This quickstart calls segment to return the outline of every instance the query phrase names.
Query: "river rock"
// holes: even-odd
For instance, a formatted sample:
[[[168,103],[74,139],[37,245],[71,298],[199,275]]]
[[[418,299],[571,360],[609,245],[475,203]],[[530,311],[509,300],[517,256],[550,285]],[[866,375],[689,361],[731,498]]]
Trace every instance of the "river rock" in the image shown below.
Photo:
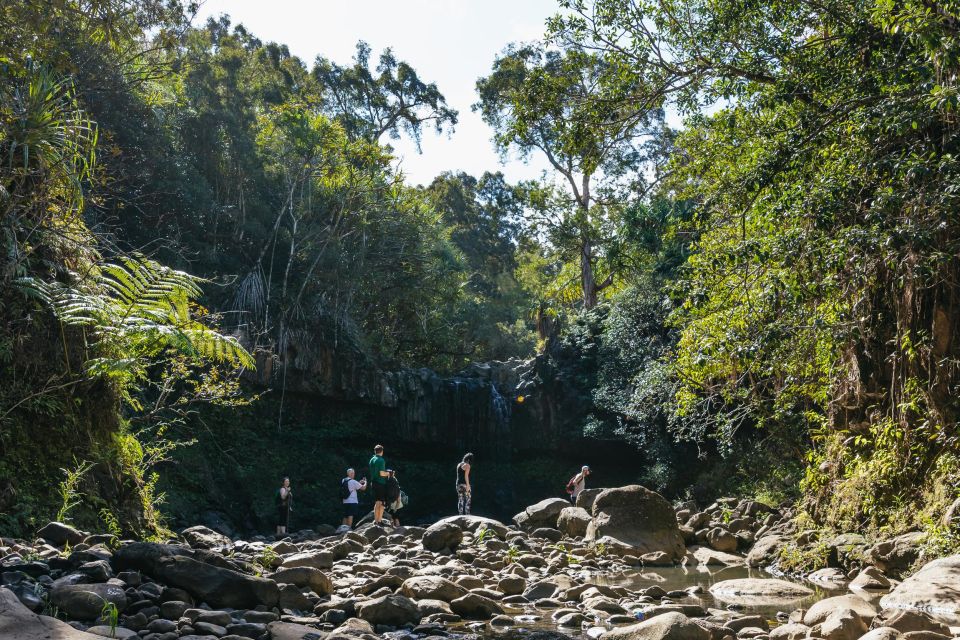
[[[127,606],[127,600],[123,588],[113,584],[100,583],[96,584],[58,584],[50,591],[50,601],[70,618],[85,620],[93,620],[99,618],[105,603],[112,602],[121,613]]]
[[[101,636],[77,630],[64,622],[51,617],[34,614],[21,604],[15,595],[8,588],[0,587],[0,638],[15,640],[102,640]]]
[[[127,545],[116,552],[113,559],[114,566],[120,570],[129,569],[139,570],[165,584],[185,590],[198,601],[204,601],[215,607],[252,609],[261,604],[271,607],[278,603],[280,593],[276,581],[252,576],[198,561],[186,555],[178,555],[185,551],[178,548],[170,549],[171,545],[141,542]]]
[[[805,586],[780,579],[752,578],[744,578],[721,581],[711,586],[709,591],[716,596],[720,597],[727,596],[768,597],[777,599],[788,598],[800,598],[814,594],[812,590]]]
[[[526,587],[526,581],[524,578],[517,576],[506,576],[501,578],[497,584],[497,589],[508,596],[522,594]]]
[[[589,489],[585,489],[578,494],[574,506],[584,509],[590,514],[592,511],[593,504],[597,496],[605,490],[604,488],[591,488]]]
[[[811,629],[811,637],[819,637],[825,640],[856,640],[867,631],[868,625],[854,610],[847,608],[836,608],[820,623]]]
[[[566,507],[559,513],[557,524],[558,529],[565,534],[571,537],[583,537],[586,535],[587,527],[591,519],[591,515],[585,508],[579,507]]]
[[[473,592],[471,592],[450,602],[450,606],[453,612],[463,617],[472,618],[488,619],[496,615],[504,613],[503,609],[496,601]]]
[[[531,530],[543,527],[556,528],[558,518],[562,510],[570,506],[570,502],[561,498],[548,498],[528,507],[522,512],[514,516],[513,520],[518,527],[527,530]]]
[[[280,566],[283,568],[308,567],[318,569],[328,569],[332,568],[334,560],[334,555],[332,551],[323,550],[321,551],[309,551],[290,555],[284,558]]]
[[[83,533],[71,526],[61,522],[54,521],[47,524],[37,532],[37,536],[54,545],[59,546],[66,544],[75,545],[83,541],[85,537]]]
[[[928,631],[945,635],[951,635],[950,628],[946,625],[933,619],[924,613],[908,610],[891,610],[883,610],[873,621],[872,626],[876,628],[891,628],[903,633],[918,631]]]
[[[402,595],[417,600],[438,600],[449,602],[466,594],[467,589],[449,580],[439,576],[415,576],[404,581],[400,589]]]
[[[722,528],[718,527],[714,527],[707,532],[706,537],[707,544],[713,549],[717,551],[728,553],[736,551],[738,545],[736,536]]]
[[[271,640],[320,640],[327,635],[315,628],[300,624],[276,621],[268,624],[267,627]],[[373,632],[372,627],[369,632],[372,636]]]
[[[453,550],[462,542],[463,536],[463,531],[458,525],[451,522],[445,522],[441,521],[434,524],[427,528],[423,535],[422,542],[423,548],[429,551],[438,552],[445,550]]]
[[[900,632],[894,629],[886,627],[880,627],[871,630],[862,636],[861,636],[859,640],[896,640],[902,637],[901,636]]]
[[[317,594],[322,596],[331,594],[333,591],[333,585],[330,577],[318,569],[306,566],[299,566],[291,568],[283,568],[271,575],[270,578],[278,583],[286,583],[295,585],[299,587],[309,587]]]
[[[887,575],[898,576],[909,570],[919,557],[920,548],[923,538],[923,534],[919,532],[913,532],[896,537],[892,539],[878,543],[869,549],[868,555],[872,563]]]
[[[360,618],[374,625],[380,624],[394,626],[401,626],[408,623],[417,623],[420,619],[419,609],[414,601],[402,595],[392,594],[357,603],[357,613]]]
[[[711,640],[711,634],[708,630],[698,625],[682,614],[675,612],[668,612],[656,616],[638,624],[613,629],[599,637],[603,640]]]
[[[859,574],[850,582],[849,586],[851,589],[870,590],[888,590],[891,586],[889,579],[876,567],[869,566],[861,570]]]
[[[112,628],[108,625],[97,625],[87,629],[87,633],[93,634],[99,636],[116,640],[132,640],[140,637],[136,631],[120,626]]]
[[[685,554],[685,548],[673,508],[662,496],[639,485],[631,485],[623,487],[603,490],[594,501],[591,521],[588,526],[586,539],[596,541],[607,537],[633,548],[639,555],[659,551],[667,553],[673,561],[679,561]]]
[[[921,569],[901,583],[881,599],[880,606],[885,609],[925,610],[935,619],[955,625],[960,617],[960,554],[935,560],[926,564]]]
[[[824,599],[812,605],[803,616],[803,623],[811,627],[822,622],[835,611],[844,610],[850,610],[869,624],[877,614],[876,608],[870,603],[856,595],[848,594]]]
[[[231,544],[231,540],[227,537],[203,525],[199,525],[183,530],[181,533],[184,539],[194,548],[210,549],[216,547],[223,547]]]
[[[435,524],[446,523],[451,523],[457,526],[464,531],[468,531],[475,534],[484,529],[488,529],[502,539],[506,538],[508,531],[507,526],[495,519],[472,515],[456,515],[441,519]]]
[[[780,550],[787,541],[783,536],[777,535],[770,535],[759,538],[746,556],[746,562],[749,567],[762,567],[773,563],[779,554]]]
[[[777,627],[770,631],[769,636],[770,640],[801,640],[807,637],[810,628],[805,625],[798,623],[788,623]]]
[[[745,558],[741,556],[729,553],[714,550],[707,547],[692,547],[689,551],[687,558],[692,557],[695,564],[706,566],[745,566],[746,562]]]

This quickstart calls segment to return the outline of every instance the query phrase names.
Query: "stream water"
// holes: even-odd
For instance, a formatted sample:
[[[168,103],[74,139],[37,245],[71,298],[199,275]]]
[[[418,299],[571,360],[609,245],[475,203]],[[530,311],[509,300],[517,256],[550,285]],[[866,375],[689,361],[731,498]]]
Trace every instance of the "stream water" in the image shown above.
[[[701,593],[683,598],[674,599],[675,603],[697,604],[706,609],[733,609],[744,615],[758,614],[765,617],[772,627],[783,623],[777,617],[778,613],[788,613],[798,608],[807,608],[825,598],[849,593],[845,584],[832,583],[822,584],[780,577],[805,586],[813,590],[811,595],[798,598],[748,598],[733,596],[717,596],[709,592],[711,586],[721,581],[746,578],[768,579],[775,577],[762,570],[743,567],[712,567],[701,566],[689,568],[683,567],[653,568],[614,574],[592,574],[582,576],[586,581],[600,585],[625,587],[637,591],[656,584],[666,591],[683,590],[696,586],[701,587]],[[518,626],[507,630],[499,631],[478,627],[473,630],[486,637],[511,636],[524,630],[558,630],[573,637],[586,638],[592,635],[587,627],[582,629],[558,628],[551,619],[549,611],[511,610],[507,612],[518,620]],[[858,596],[868,599],[879,599],[880,594],[873,595],[857,591]],[[563,585],[563,576],[555,576],[550,579]],[[531,615],[523,615],[535,613],[542,617],[537,620]]]

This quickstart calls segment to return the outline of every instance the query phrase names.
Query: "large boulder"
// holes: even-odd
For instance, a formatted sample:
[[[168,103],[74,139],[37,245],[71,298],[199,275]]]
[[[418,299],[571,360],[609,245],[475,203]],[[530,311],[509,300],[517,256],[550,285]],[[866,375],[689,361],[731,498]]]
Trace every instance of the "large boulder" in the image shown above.
[[[887,575],[898,577],[908,571],[919,558],[920,548],[923,541],[923,534],[919,532],[909,533],[878,543],[869,549],[868,555],[871,562]]]
[[[810,637],[818,637],[827,640],[856,640],[867,632],[868,626],[860,616],[851,609],[839,608],[834,610],[820,623],[811,629]]]
[[[414,576],[404,581],[400,589],[402,595],[417,600],[441,600],[445,602],[449,602],[466,594],[467,589],[449,580],[439,576]]]
[[[457,526],[464,531],[468,531],[475,534],[484,529],[488,529],[493,532],[501,539],[506,537],[508,530],[507,526],[495,519],[472,515],[457,515],[444,518],[436,522],[438,523],[451,523]]]
[[[803,616],[803,624],[811,627],[825,621],[833,612],[843,610],[851,610],[868,624],[873,620],[877,613],[876,607],[857,595],[848,594],[824,599],[812,605]]]
[[[637,624],[613,629],[600,636],[601,640],[711,640],[711,632],[698,625],[680,612],[666,612]]]
[[[803,598],[813,594],[813,590],[800,584],[776,578],[740,578],[733,580],[723,580],[710,587],[710,592],[718,598],[726,600],[733,598],[768,598],[774,600]]]
[[[85,535],[73,527],[64,523],[55,521],[47,524],[37,532],[37,536],[56,546],[61,546],[68,543],[74,545],[84,541]]]
[[[215,607],[225,607],[250,609],[262,604],[270,607],[278,604],[280,592],[276,582],[268,579],[251,576],[196,560],[183,549],[170,545],[140,542],[127,545],[116,552],[113,558],[114,567],[119,570],[135,570],[140,571],[167,585],[185,590],[198,601],[203,601]]]
[[[489,598],[473,592],[470,592],[465,595],[450,602],[450,606],[453,612],[466,618],[471,618],[488,619],[496,615],[503,613],[503,608],[495,601]]]
[[[773,564],[779,555],[781,548],[788,542],[785,537],[778,535],[767,535],[758,539],[746,556],[746,562],[749,567],[761,567]]]
[[[566,535],[573,537],[582,537],[586,535],[587,528],[592,518],[590,514],[585,508],[579,507],[566,507],[559,513],[557,524],[557,528]]]
[[[517,526],[529,531],[543,527],[556,528],[558,518],[562,510],[570,506],[570,502],[561,498],[548,498],[528,507],[522,512],[514,516],[513,520]]]
[[[271,640],[320,640],[326,636],[326,634],[313,627],[294,623],[275,621],[267,625]]]
[[[333,567],[334,559],[334,555],[332,551],[324,550],[318,551],[310,551],[292,554],[283,558],[281,565],[283,568],[306,567],[311,567],[317,569],[329,569]]]
[[[216,547],[222,547],[230,545],[231,541],[228,537],[202,525],[198,525],[184,530],[181,533],[182,537],[194,548],[209,549]]]
[[[597,496],[605,490],[605,488],[592,488],[588,489],[585,489],[578,494],[574,506],[585,509],[588,513],[592,512],[593,504]]]
[[[923,610],[938,620],[955,625],[960,619],[960,554],[935,560],[925,565],[921,569],[901,583],[881,599],[880,604],[883,609]]]
[[[592,519],[587,528],[586,539],[595,541],[608,538],[631,547],[637,555],[660,551],[665,553],[674,561],[680,561],[685,555],[685,548],[673,508],[662,496],[639,485],[630,485],[625,487],[606,489],[597,496],[593,504]]]
[[[22,605],[14,593],[6,588],[0,587],[0,638],[12,640],[104,640],[101,636],[96,635],[77,630],[66,623],[51,617],[34,614]]]
[[[438,552],[445,550],[453,550],[462,542],[463,536],[463,531],[458,525],[451,522],[445,522],[441,521],[434,524],[427,528],[423,535],[422,542],[423,548],[429,551]]]
[[[415,602],[405,596],[394,594],[391,594],[361,602],[356,605],[358,617],[374,625],[382,624],[392,626],[401,626],[408,623],[417,623],[420,619],[420,612]]]
[[[123,588],[117,585],[104,583],[90,584],[73,584],[61,583],[55,585],[50,593],[50,601],[70,618],[84,620],[94,620],[101,616],[102,610],[106,603],[113,603],[120,613],[127,607],[127,599]]]
[[[296,585],[298,587],[309,587],[318,595],[330,595],[333,591],[333,586],[331,578],[321,571],[313,567],[301,566],[287,568],[282,568],[269,576],[272,580],[278,583],[284,583]]]

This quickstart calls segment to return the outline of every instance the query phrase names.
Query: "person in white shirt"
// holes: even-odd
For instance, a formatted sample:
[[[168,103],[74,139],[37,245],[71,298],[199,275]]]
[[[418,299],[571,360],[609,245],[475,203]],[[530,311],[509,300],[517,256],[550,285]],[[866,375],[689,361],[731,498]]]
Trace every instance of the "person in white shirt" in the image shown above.
[[[361,481],[355,480],[355,469],[349,468],[346,473],[346,477],[341,482],[341,491],[343,507],[343,517],[342,526],[352,528],[354,517],[359,516],[359,506],[358,491],[364,491],[367,486],[366,478]]]

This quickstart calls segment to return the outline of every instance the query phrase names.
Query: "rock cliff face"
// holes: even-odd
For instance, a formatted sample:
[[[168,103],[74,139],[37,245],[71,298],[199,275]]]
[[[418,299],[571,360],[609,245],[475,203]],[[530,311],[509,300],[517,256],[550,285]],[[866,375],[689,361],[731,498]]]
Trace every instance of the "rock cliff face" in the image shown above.
[[[514,445],[511,424],[521,374],[530,367],[531,361],[515,360],[474,364],[456,375],[442,376],[427,368],[384,371],[358,354],[338,354],[335,349],[321,348],[310,358],[291,357],[286,371],[265,354],[260,354],[257,371],[250,375],[250,380],[261,386],[275,388],[285,386],[286,392],[343,403],[365,405],[383,409],[398,440],[431,443],[493,455],[499,460],[509,460]]]

